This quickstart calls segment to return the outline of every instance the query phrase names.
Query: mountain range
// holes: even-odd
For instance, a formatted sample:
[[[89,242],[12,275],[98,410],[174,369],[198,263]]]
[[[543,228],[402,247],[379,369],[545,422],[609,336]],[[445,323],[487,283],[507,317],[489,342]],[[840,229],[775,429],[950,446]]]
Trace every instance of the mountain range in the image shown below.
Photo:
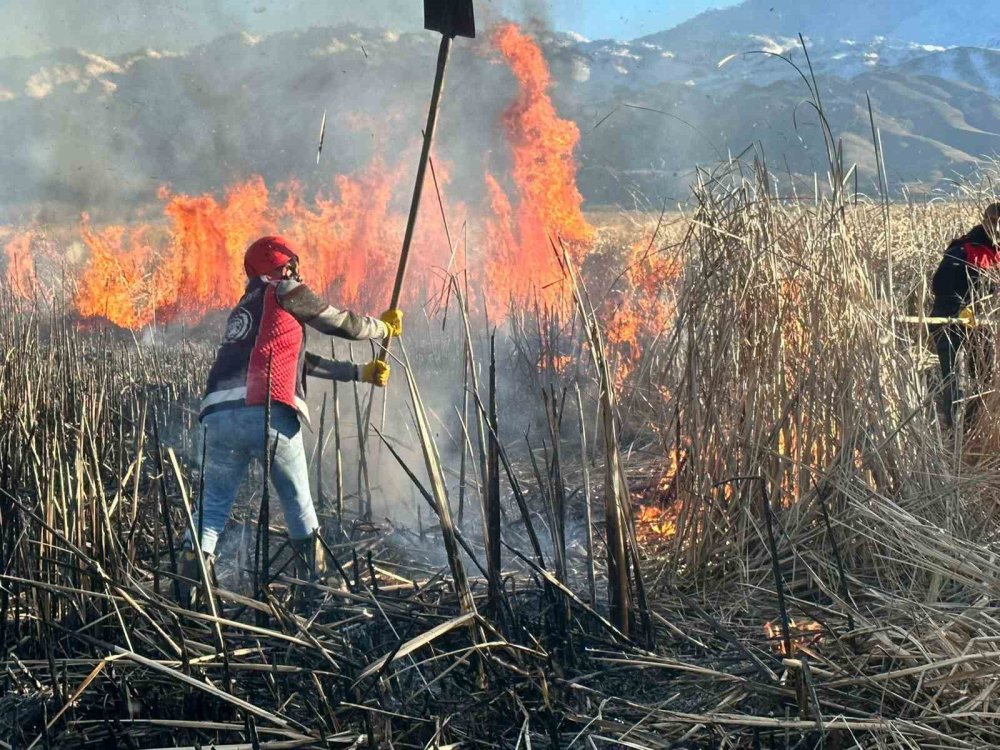
[[[552,71],[551,93],[559,113],[579,124],[580,188],[590,205],[647,206],[684,198],[695,166],[709,167],[754,145],[777,173],[812,184],[812,173],[827,171],[816,111],[808,105],[811,64],[823,110],[850,163],[857,163],[860,188],[871,189],[876,175],[868,100],[881,135],[890,182],[896,189],[932,190],[1000,153],[1000,29],[982,3],[969,0],[846,0],[835,5],[817,0],[749,0],[731,8],[706,12],[674,28],[633,40],[589,40],[572,33],[533,28]],[[391,167],[413,163],[431,80],[437,43],[432,34],[338,25],[264,36],[230,35],[184,51],[146,50],[110,57],[91,51],[65,49],[34,57],[0,59],[0,126],[8,147],[0,153],[0,222],[25,222],[90,212],[110,220],[150,210],[161,185],[183,192],[210,191],[257,173],[273,183],[294,179],[309,188],[329,187],[331,175],[360,169],[374,160]],[[478,190],[484,170],[502,173],[506,165],[502,118],[517,90],[512,75],[489,49],[487,29],[475,43],[458,42],[449,75],[438,150],[450,166],[449,178],[467,193]],[[323,161],[315,163],[320,118],[329,111]]]

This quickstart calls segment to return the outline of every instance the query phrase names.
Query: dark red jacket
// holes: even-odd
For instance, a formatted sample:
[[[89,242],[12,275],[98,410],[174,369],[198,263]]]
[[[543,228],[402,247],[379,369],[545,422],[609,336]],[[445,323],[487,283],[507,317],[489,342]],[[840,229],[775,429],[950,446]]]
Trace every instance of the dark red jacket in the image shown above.
[[[337,309],[324,302],[303,283],[291,279],[277,280],[260,277],[249,281],[243,296],[228,317],[224,336],[208,378],[206,392],[201,405],[201,417],[214,411],[248,405],[264,405],[268,397],[268,369],[270,365],[271,402],[294,408],[307,423],[309,414],[306,399],[306,374],[337,380],[358,380],[358,368],[352,363],[326,360],[306,352],[306,325],[323,333],[353,340],[384,338],[387,334],[386,326],[380,320]]]
[[[983,297],[990,296],[994,291],[991,279],[983,271],[997,268],[1000,263],[998,249],[982,226],[977,226],[963,237],[952,241],[933,277],[932,284],[934,303],[931,315],[937,317],[953,317],[964,307]]]

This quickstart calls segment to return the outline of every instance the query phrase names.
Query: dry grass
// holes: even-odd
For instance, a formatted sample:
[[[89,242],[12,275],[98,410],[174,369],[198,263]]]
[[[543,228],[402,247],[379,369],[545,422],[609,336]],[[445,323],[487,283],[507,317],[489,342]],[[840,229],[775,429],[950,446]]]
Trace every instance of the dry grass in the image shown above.
[[[997,462],[990,451],[991,401],[968,446],[938,426],[922,332],[894,322],[894,315],[916,311],[945,239],[966,229],[986,197],[971,188],[937,204],[884,207],[867,202],[779,202],[763,170],[733,171],[699,187],[696,210],[645,247],[620,251],[622,259],[652,277],[583,267],[575,313],[546,311],[514,318],[506,340],[533,390],[538,433],[510,434],[511,407],[482,370],[455,439],[471,455],[460,470],[441,461],[444,426],[418,395],[450,366],[409,339],[415,438],[389,437],[379,465],[373,435],[366,449],[375,476],[418,448],[424,466],[408,466],[417,494],[445,524],[425,523],[411,546],[345,516],[345,535],[327,534],[335,571],[320,584],[289,577],[278,528],[270,584],[257,599],[218,587],[215,610],[187,611],[172,603],[171,555],[198,489],[197,467],[176,458],[197,455],[192,408],[211,351],[206,346],[141,346],[118,336],[76,330],[54,313],[30,315],[8,303],[1,318],[0,456],[0,616],[4,689],[0,704],[0,747],[490,747],[911,747],[972,748],[998,745],[1000,638]],[[604,304],[619,283],[628,295],[652,287],[671,324],[642,332],[641,350],[625,351],[602,326],[610,317]],[[661,535],[639,520],[637,545],[630,504],[664,505]],[[483,358],[489,347],[461,331],[454,357]],[[355,434],[349,393],[341,392],[339,429]],[[483,537],[475,504],[488,494],[491,531]],[[450,523],[460,485],[470,509],[464,522]],[[496,581],[496,499],[499,494],[502,576]],[[581,457],[581,432],[592,450]],[[614,576],[605,574],[610,545]]]

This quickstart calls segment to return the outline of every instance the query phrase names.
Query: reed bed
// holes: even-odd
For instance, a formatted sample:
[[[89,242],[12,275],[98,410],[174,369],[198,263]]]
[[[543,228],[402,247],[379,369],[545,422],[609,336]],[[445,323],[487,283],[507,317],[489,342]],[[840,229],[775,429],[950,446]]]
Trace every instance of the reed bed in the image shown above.
[[[201,589],[195,610],[175,604],[175,557],[198,495],[197,400],[212,349],[201,342],[145,343],[5,301],[0,325],[4,362],[0,392],[0,638],[4,688],[0,703],[0,748],[636,747],[968,748],[1000,744],[1000,635],[997,461],[991,450],[992,398],[965,432],[940,427],[925,330],[895,320],[926,305],[926,279],[948,237],[964,230],[987,199],[989,180],[961,186],[944,201],[889,206],[832,190],[831,197],[789,202],[762,164],[733,164],[701,181],[690,211],[651,223],[636,250],[607,249],[618,265],[575,267],[565,252],[565,306],[519,310],[493,338],[469,312],[460,283],[454,282],[450,356],[410,335],[396,365],[407,387],[393,392],[408,427],[388,430],[374,417],[365,431],[366,394],[344,386],[327,394],[314,465],[321,490],[329,574],[315,582],[294,577],[279,523],[261,527],[273,553],[239,561],[240,574]],[[416,528],[372,520],[370,494],[391,471],[401,473],[422,508]],[[626,343],[606,302],[634,297],[652,287],[656,305],[637,312],[668,323]],[[455,415],[425,400],[448,372],[453,380]],[[367,473],[346,465],[339,449],[353,440]],[[262,494],[256,477],[246,502]]]

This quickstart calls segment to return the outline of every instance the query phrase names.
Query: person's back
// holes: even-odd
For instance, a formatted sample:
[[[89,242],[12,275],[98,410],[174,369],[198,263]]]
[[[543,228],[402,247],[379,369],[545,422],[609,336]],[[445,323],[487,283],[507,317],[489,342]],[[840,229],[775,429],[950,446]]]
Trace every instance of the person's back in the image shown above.
[[[988,224],[984,223],[976,226],[965,235],[952,241],[946,251],[943,259],[932,279],[933,307],[931,315],[935,317],[955,317],[964,307],[973,306],[975,302],[993,294],[992,281],[981,271],[995,267],[997,247],[987,228]],[[1000,214],[1000,203],[993,207]]]
[[[933,306],[931,316],[937,318],[948,318],[954,321],[935,326],[934,340],[943,378],[942,403],[946,425],[951,426],[954,421],[956,405],[962,396],[955,372],[955,365],[959,350],[969,340],[977,318],[985,312],[984,305],[995,293],[994,280],[989,272],[999,264],[998,241],[1000,237],[1000,203],[993,203],[984,211],[983,222],[965,235],[951,242],[932,279]],[[992,343],[984,336],[978,336],[975,355],[970,358],[970,373],[974,378],[992,372],[994,353]]]
[[[292,546],[312,566],[315,562],[315,541],[319,526],[311,495],[300,421],[307,423],[306,376],[342,381],[361,381],[384,387],[389,375],[389,365],[377,360],[362,366],[325,359],[306,351],[306,328],[351,340],[380,339],[401,334],[401,312],[390,309],[379,319],[333,308],[307,287],[299,275],[299,259],[282,237],[263,237],[251,245],[245,254],[246,291],[227,318],[224,335],[208,377],[199,417],[205,433],[205,464],[202,468],[202,503],[195,521],[198,548],[211,560],[228,519],[237,492],[251,459],[265,460],[265,406],[270,405],[270,426],[267,439],[271,471]],[[199,577],[192,533],[188,530],[180,574],[186,583],[181,597],[187,601],[191,582]]]

